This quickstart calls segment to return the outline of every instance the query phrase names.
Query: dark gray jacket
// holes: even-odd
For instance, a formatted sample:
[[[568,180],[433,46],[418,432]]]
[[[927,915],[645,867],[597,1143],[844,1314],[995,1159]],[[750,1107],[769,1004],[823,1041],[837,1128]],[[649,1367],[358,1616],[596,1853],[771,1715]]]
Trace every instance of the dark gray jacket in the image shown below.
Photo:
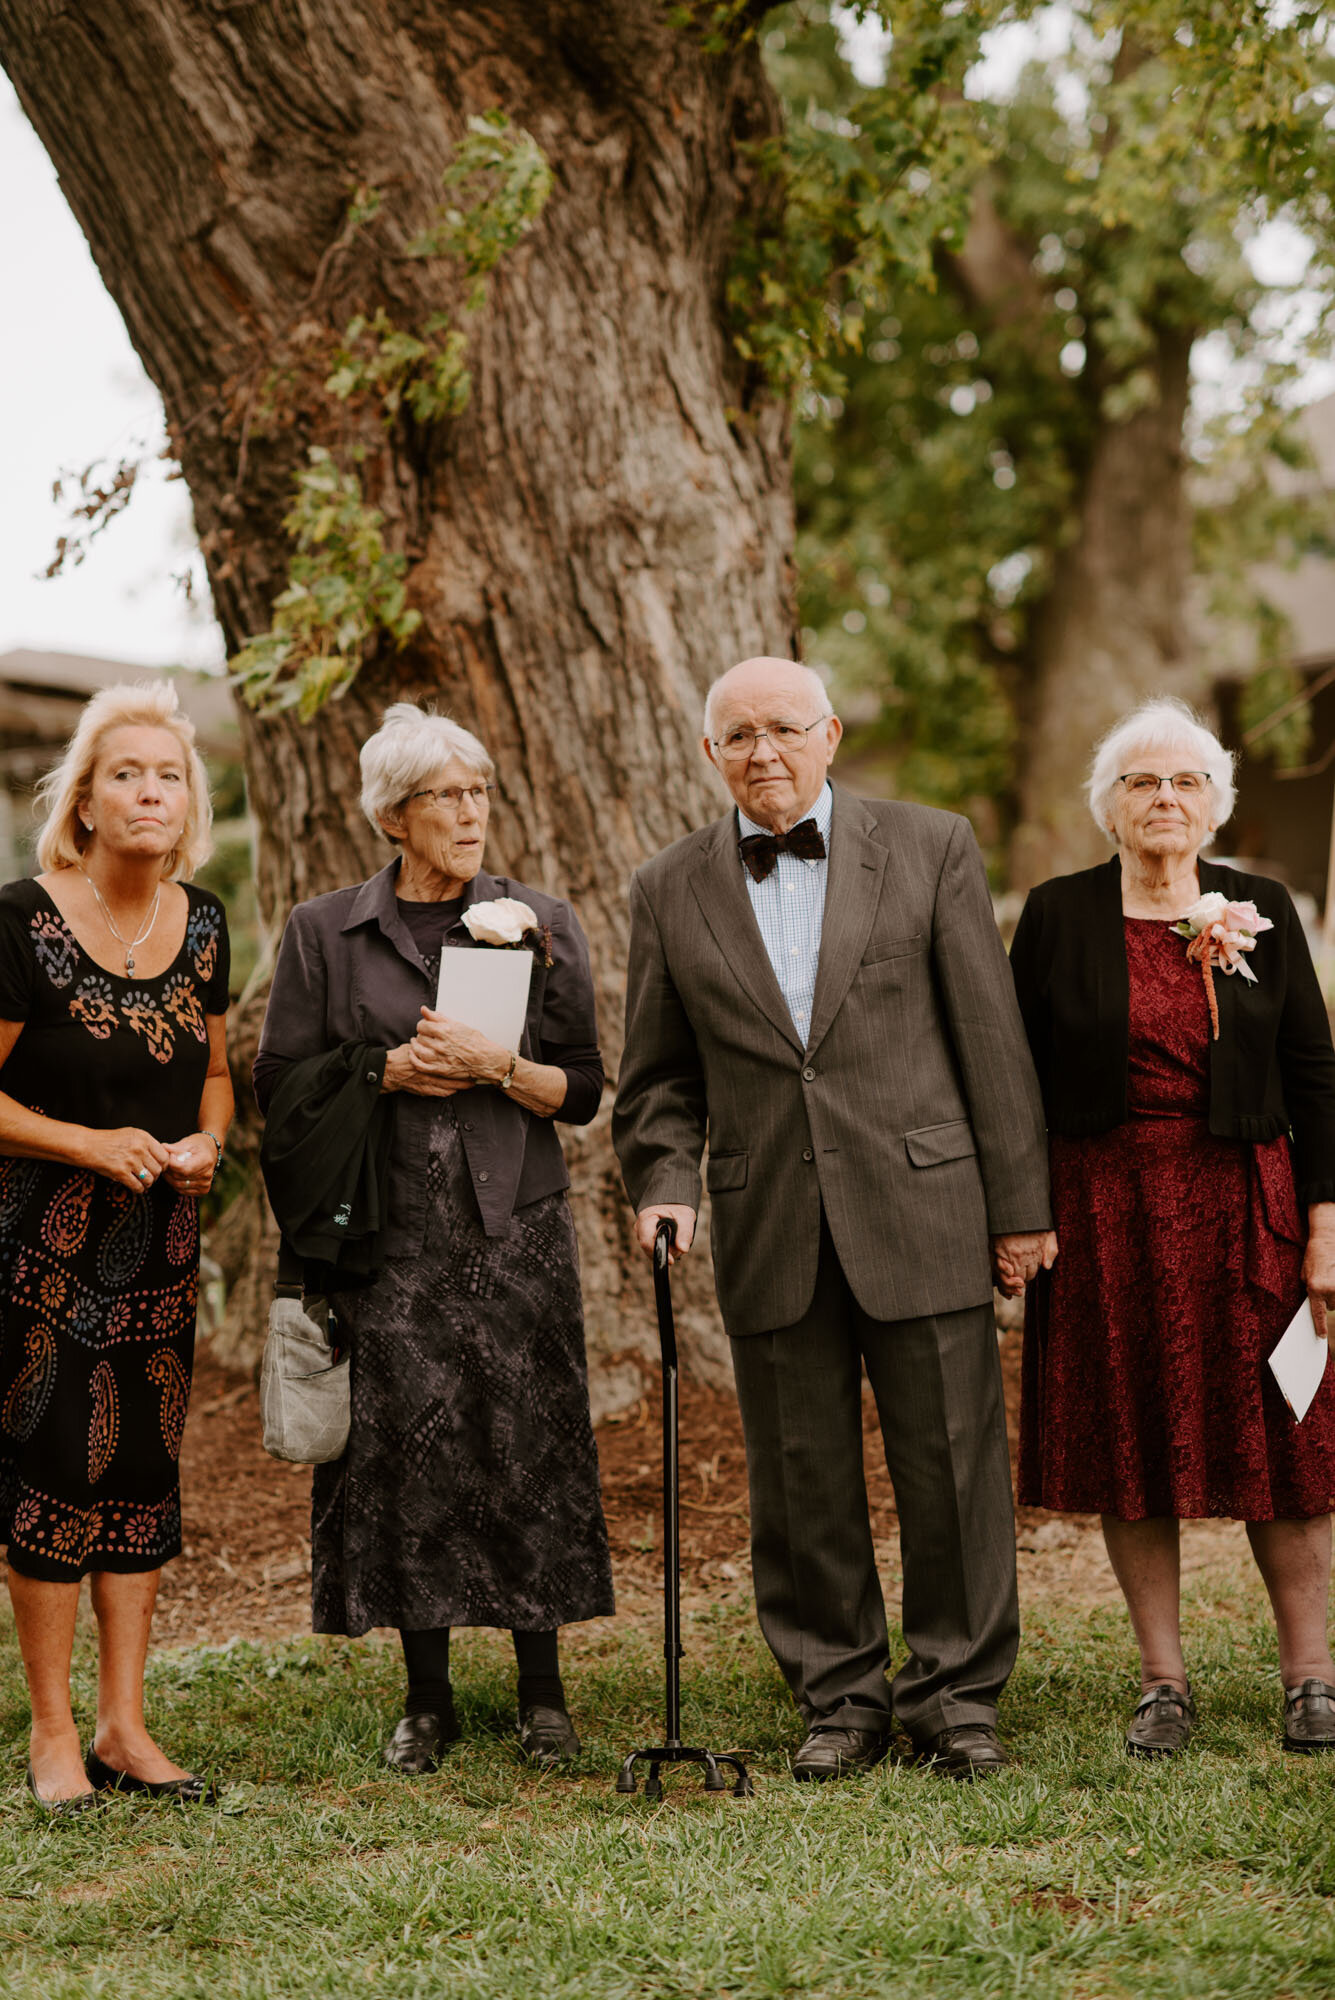
[[[612,1132],[632,1205],[697,1204],[706,1138],[716,1284],[727,1331],[738,1336],[788,1326],[805,1312],[814,1291],[822,1209],[855,1298],[877,1320],[908,1318],[972,1307],[991,1297],[988,1235],[1044,1229],[1049,1223],[1046,1142],[1039,1092],[976,842],[965,819],[911,803],[863,801],[835,786],[827,890],[810,1033],[804,1049],[785,1004],[746,892],[734,811],[644,864],[632,880],[627,1032]]]
[[[423,1005],[434,1005],[434,984],[398,909],[395,891],[400,864],[398,858],[367,882],[323,895],[293,908],[284,931],[260,1042],[260,1052],[289,1060],[311,1057],[353,1040],[394,1047],[412,1038]],[[515,1209],[570,1184],[553,1121],[533,1116],[497,1087],[477,1087],[452,1098],[485,1232],[503,1237]],[[512,896],[529,904],[551,933],[551,967],[535,960],[521,1054],[541,1063],[548,1048],[597,1045],[595,1002],[587,942],[570,904],[521,883],[479,872],[465,892],[464,904]],[[394,1099],[395,1132],[390,1155],[387,1228],[379,1247],[384,1256],[411,1256],[420,1252],[426,1218],[427,1146],[438,1099],[397,1092]]]

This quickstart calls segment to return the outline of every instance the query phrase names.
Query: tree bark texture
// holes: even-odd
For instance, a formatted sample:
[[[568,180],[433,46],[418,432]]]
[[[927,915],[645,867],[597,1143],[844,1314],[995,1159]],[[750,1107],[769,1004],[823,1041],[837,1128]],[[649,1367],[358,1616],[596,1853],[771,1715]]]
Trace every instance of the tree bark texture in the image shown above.
[[[1082,787],[1095,742],[1138,701],[1164,693],[1195,701],[1203,692],[1203,670],[1190,642],[1187,618],[1193,571],[1183,431],[1187,410],[1191,337],[1186,332],[1162,336],[1156,358],[1157,401],[1124,422],[1100,426],[1077,498],[1078,511],[1071,540],[1058,553],[1050,589],[1036,618],[1018,705],[1018,736],[1024,750],[1017,789],[1017,820],[1011,847],[1010,886],[1021,891],[1055,874],[1094,865],[1111,851],[1089,812]]]
[[[308,724],[242,713],[248,782],[260,830],[260,907],[274,938],[293,902],[369,874],[390,856],[357,810],[357,751],[389,698],[429,698],[479,734],[496,759],[501,787],[486,865],[571,898],[590,932],[610,1074],[620,1042],[628,873],[641,859],[721,809],[698,752],[702,690],[736,658],[795,647],[787,417],[743,371],[723,326],[723,286],[734,219],[761,198],[738,145],[776,130],[780,115],[753,45],[709,56],[648,0],[107,0],[79,9],[51,0],[0,0],[0,51],[144,363],[162,393],[187,480],[229,650],[266,627],[291,554],[280,521],[319,417],[312,406],[266,421],[260,390],[273,359],[382,306],[398,326],[419,332],[434,311],[458,316],[464,283],[452,263],[407,259],[403,246],[430,220],[468,117],[497,105],[538,140],[556,176],[543,218],[500,263],[470,341],[472,399],[463,415],[424,432],[402,418],[387,434],[372,411],[348,417],[345,441],[364,445],[363,486],[409,561],[409,593],[424,622],[408,650],[369,661],[351,692]],[[647,1271],[632,1261],[605,1116],[569,1143],[598,1399],[625,1402],[640,1380],[614,1357],[654,1352]],[[254,1197],[220,1234],[232,1278],[232,1328],[254,1339],[268,1292]],[[688,1360],[718,1380],[728,1372],[705,1261],[682,1269],[680,1316]],[[351,241],[344,227],[350,190],[365,182],[384,192],[380,216]],[[252,1052],[259,995],[238,1021],[239,1054]]]

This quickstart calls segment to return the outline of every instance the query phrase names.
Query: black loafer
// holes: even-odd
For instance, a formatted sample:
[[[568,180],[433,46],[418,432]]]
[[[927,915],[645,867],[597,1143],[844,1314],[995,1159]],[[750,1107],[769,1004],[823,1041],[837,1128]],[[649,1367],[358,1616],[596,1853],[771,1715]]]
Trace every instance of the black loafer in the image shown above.
[[[1310,1678],[1293,1688],[1285,1690],[1283,1747],[1286,1751],[1307,1754],[1335,1749],[1335,1687],[1316,1678]]]
[[[1184,1694],[1171,1684],[1163,1683],[1150,1688],[1141,1697],[1135,1708],[1126,1736],[1127,1754],[1140,1757],[1156,1757],[1176,1755],[1187,1747],[1197,1717],[1190,1689]]]
[[[441,1758],[452,1743],[458,1740],[458,1731],[452,1718],[444,1719],[433,1711],[402,1717],[384,1751],[384,1760],[392,1768],[409,1775],[429,1775],[438,1768]]]
[[[569,1715],[563,1708],[542,1704],[536,1704],[522,1708],[518,1718],[518,1735],[521,1755],[528,1761],[549,1765],[572,1760],[579,1756],[582,1746]]]
[[[187,1804],[212,1805],[217,1803],[218,1793],[205,1779],[193,1774],[186,1774],[177,1780],[149,1781],[108,1766],[90,1747],[85,1760],[85,1767],[90,1783],[96,1792],[112,1790],[129,1795],[137,1795]]]
[[[992,1725],[975,1722],[944,1729],[919,1745],[920,1759],[942,1775],[958,1780],[970,1780],[992,1776],[1009,1767],[1013,1761]]]
[[[44,1813],[54,1816],[72,1816],[84,1813],[97,1807],[100,1803],[97,1791],[91,1790],[60,1799],[46,1799],[38,1791],[33,1770],[30,1762],[26,1768],[26,1780],[27,1786],[36,1804]]]
[[[884,1758],[887,1745],[887,1732],[817,1724],[813,1726],[792,1760],[793,1776],[797,1782],[826,1782],[853,1776],[871,1770]]]

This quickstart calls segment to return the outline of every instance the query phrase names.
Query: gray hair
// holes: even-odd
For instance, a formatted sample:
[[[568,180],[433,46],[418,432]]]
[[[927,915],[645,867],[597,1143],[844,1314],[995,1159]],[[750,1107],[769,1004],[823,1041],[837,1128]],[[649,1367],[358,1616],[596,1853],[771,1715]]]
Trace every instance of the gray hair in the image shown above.
[[[1187,746],[1192,756],[1198,758],[1212,785],[1216,829],[1231,817],[1236,798],[1234,778],[1235,759],[1196,712],[1176,697],[1156,697],[1141,704],[1113,726],[1097,744],[1086,790],[1091,813],[1101,831],[1112,837],[1110,808],[1119,776],[1125,774],[1129,760],[1141,752],[1159,753]]]
[[[362,784],[360,806],[373,828],[383,834],[381,815],[392,815],[415,791],[428,783],[443,766],[456,761],[487,779],[494,776],[495,764],[479,739],[454,721],[408,702],[397,702],[386,708],[381,727],[363,746],[360,753]]]
[[[820,674],[813,669],[796,662],[782,662],[804,678],[818,711],[816,721],[834,713],[827,687]],[[730,668],[712,683],[707,693],[704,708],[703,731],[706,738],[714,740],[716,697],[722,684],[734,669]]]

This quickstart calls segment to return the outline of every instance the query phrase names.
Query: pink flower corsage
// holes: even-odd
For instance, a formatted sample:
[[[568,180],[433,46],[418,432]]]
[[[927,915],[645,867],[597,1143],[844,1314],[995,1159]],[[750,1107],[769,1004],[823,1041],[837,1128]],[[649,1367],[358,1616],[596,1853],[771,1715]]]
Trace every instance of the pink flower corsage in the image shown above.
[[[1216,966],[1229,976],[1239,971],[1247,982],[1256,984],[1256,977],[1243,955],[1254,950],[1258,935],[1273,928],[1272,921],[1260,916],[1253,901],[1231,902],[1218,891],[1204,894],[1171,928],[1174,933],[1189,940],[1187,958],[1200,965],[1212,1024],[1213,1038],[1219,1039],[1219,1019],[1213,977]]]

